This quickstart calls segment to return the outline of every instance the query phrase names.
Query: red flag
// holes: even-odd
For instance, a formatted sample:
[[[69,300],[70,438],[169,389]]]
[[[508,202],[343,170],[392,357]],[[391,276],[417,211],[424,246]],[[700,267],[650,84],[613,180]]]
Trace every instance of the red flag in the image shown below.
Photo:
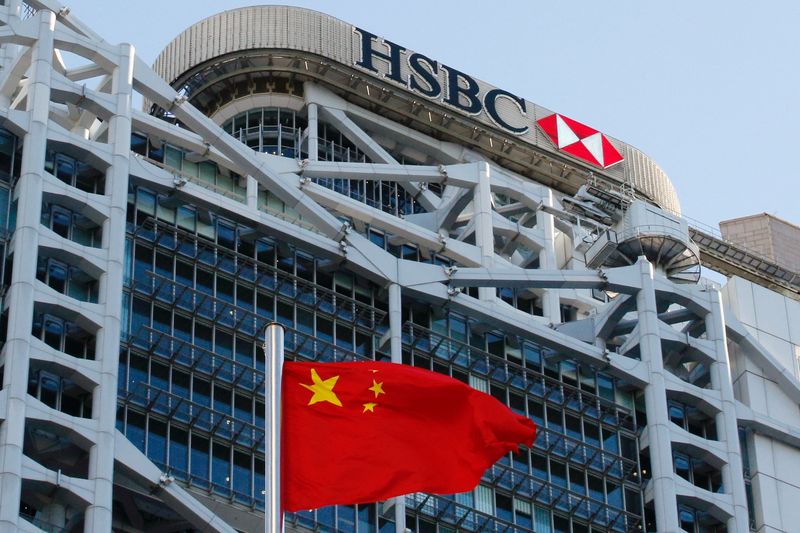
[[[447,376],[405,365],[376,362],[337,363],[311,363],[285,362],[282,385],[282,507],[289,512],[329,505],[373,502],[412,492],[457,493],[473,489],[489,466],[521,443],[531,445],[535,439],[536,427],[532,420],[514,413],[496,399]]]

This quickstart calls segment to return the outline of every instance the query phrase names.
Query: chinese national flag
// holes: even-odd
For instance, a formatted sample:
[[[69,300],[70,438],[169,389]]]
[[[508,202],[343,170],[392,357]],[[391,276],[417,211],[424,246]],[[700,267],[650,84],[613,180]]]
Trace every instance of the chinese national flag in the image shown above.
[[[447,376],[405,365],[378,362],[326,363],[285,362],[282,385],[282,507],[289,512],[330,505],[374,502],[413,492],[456,493],[473,489],[487,468],[507,452],[517,449],[519,444],[532,445],[537,429],[530,419],[517,415],[496,399]]]

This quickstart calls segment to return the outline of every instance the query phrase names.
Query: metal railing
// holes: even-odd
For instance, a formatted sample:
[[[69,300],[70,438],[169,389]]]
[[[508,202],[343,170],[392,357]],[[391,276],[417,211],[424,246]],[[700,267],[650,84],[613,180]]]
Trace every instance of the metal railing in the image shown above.
[[[368,304],[364,303],[245,255],[220,246],[197,235],[153,219],[149,219],[132,234],[135,238],[147,241],[208,267],[221,270],[237,278],[237,282],[243,281],[288,299],[306,309],[322,313],[372,332],[384,321],[387,313]],[[133,281],[136,288],[151,281]],[[153,281],[161,277],[151,273]]]
[[[404,349],[414,352],[419,351],[434,359],[444,360],[456,366],[527,394],[544,399],[547,403],[585,415],[612,426],[627,426],[630,431],[635,432],[633,413],[617,404],[554,378],[546,376],[537,371],[507,360],[500,356],[484,351],[411,322],[406,322],[403,327],[403,337]]]
[[[199,317],[207,320],[215,325],[229,329],[237,335],[257,343],[261,341],[260,334],[273,319],[240,307],[234,304],[180,284],[172,280],[151,274],[158,283],[153,285],[137,284],[134,288],[135,294],[142,294],[151,299],[180,309],[194,317]],[[295,354],[305,359],[322,361],[371,360],[371,358],[316,337],[311,333],[305,333],[286,326],[285,349],[288,354]]]
[[[405,497],[407,511],[432,518],[442,525],[450,526],[459,531],[506,533],[529,533],[534,530],[532,524],[517,524],[459,503],[448,497],[421,493],[415,493]],[[621,532],[635,531],[643,520],[640,516],[592,500],[583,495],[541,481],[538,490],[531,492],[530,496],[532,503],[555,509],[597,526]]]

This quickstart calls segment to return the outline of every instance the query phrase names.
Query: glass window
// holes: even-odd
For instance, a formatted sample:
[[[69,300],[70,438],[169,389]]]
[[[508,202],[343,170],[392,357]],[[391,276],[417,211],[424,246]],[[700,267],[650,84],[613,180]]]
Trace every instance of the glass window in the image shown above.
[[[253,419],[252,408],[252,398],[236,393],[234,399],[234,406],[235,410],[234,415],[237,421],[252,423]]]
[[[196,228],[196,219],[195,221],[196,212],[193,207],[181,206],[177,210],[177,218],[176,220],[177,226],[192,232],[194,232]]]
[[[551,407],[547,407],[547,426],[548,428],[560,433],[563,433],[562,426],[563,426],[562,419],[562,411]]]
[[[128,410],[127,414],[126,437],[138,448],[143,452],[145,452],[145,415],[140,414],[133,411]]]
[[[65,293],[68,276],[69,275],[67,267],[61,263],[54,260],[48,260],[48,285],[60,293]]]
[[[155,144],[148,142],[148,154],[147,154],[149,158],[159,162],[163,162],[164,152],[163,144],[159,142]]]
[[[498,492],[496,492],[495,496],[496,516],[503,520],[511,522],[513,521],[513,503],[511,497]]]
[[[550,461],[551,481],[552,483],[561,487],[567,487],[567,478],[566,466],[562,463],[555,461]]]
[[[211,386],[209,382],[197,376],[195,376],[193,380],[193,386],[192,401],[201,405],[210,406],[210,398]]]
[[[548,479],[548,465],[547,458],[537,453],[532,453],[531,456],[532,459],[533,473],[535,477],[546,480]]]
[[[15,151],[16,142],[16,136],[5,130],[0,130],[0,179],[7,181],[12,172],[12,163]]]
[[[359,533],[363,532],[368,533],[374,533],[375,529],[376,512],[374,504],[369,504],[365,505],[358,505],[358,529]]]
[[[151,364],[151,368],[150,383],[152,387],[162,390],[167,391],[169,390],[169,367],[154,361]]]
[[[0,229],[8,229],[8,210],[9,204],[10,194],[8,189],[4,187],[0,187]],[[0,179],[2,178],[3,174],[0,169]],[[0,166],[2,163],[0,161]]]
[[[346,533],[355,533],[355,506],[338,506],[337,511],[337,526],[339,531]]]
[[[209,478],[209,441],[205,438],[192,433],[191,444],[191,473],[193,482],[207,485]]]
[[[232,397],[231,390],[215,384],[214,387],[214,410],[226,414],[230,414],[232,409]]]
[[[612,378],[602,373],[597,373],[597,383],[598,393],[601,398],[612,401],[615,401],[614,384]]]
[[[679,511],[679,515],[680,525],[683,530],[689,532],[695,532],[695,517],[694,512],[686,508],[681,507]]]
[[[573,386],[577,386],[577,368],[575,364],[568,361],[563,361],[561,364],[561,368],[562,380],[566,383]]]
[[[45,404],[54,409],[58,409],[58,403],[60,387],[59,381],[56,377],[41,373],[40,378],[40,388],[39,399]]]
[[[137,389],[137,385],[142,384],[146,384],[148,381],[148,360],[145,358],[138,355],[131,354],[129,359],[128,386],[128,391],[133,391]],[[140,390],[144,390],[142,387]]]
[[[261,502],[262,506],[265,498],[259,498],[259,495],[263,496],[265,493],[265,464],[263,460],[255,457],[253,457],[254,487],[254,493],[256,497],[256,500]]]
[[[231,450],[229,446],[217,442],[213,442],[213,461],[212,465],[213,469],[212,473],[213,477],[212,481],[216,486],[223,487],[230,487],[231,483],[231,475],[230,471],[231,465]]]
[[[170,431],[169,464],[171,468],[176,470],[182,474],[187,473],[188,467],[188,459],[187,455],[188,449],[188,433],[184,430],[171,426]]]
[[[603,484],[603,480],[600,478],[590,474],[587,476],[588,480],[588,487],[589,491],[588,495],[593,499],[597,501],[601,502],[605,501],[605,497]]]
[[[136,204],[137,210],[145,214],[155,216],[156,200],[155,194],[140,188],[137,191],[137,199]]]
[[[622,493],[622,487],[619,485],[610,481],[606,481],[607,498],[608,504],[620,509],[623,508]],[[638,513],[639,511],[635,507],[630,509]]]
[[[167,461],[166,446],[166,440],[167,426],[165,422],[160,421],[150,418],[148,426],[148,436],[147,453],[148,457],[161,467],[165,466]]]
[[[181,168],[181,164],[183,159],[183,155],[181,151],[171,146],[166,145],[164,165],[180,170]]]
[[[181,398],[189,398],[190,376],[188,373],[181,371],[176,368],[172,368],[172,388],[171,390],[172,394]]]
[[[604,436],[603,448],[614,453],[619,453],[619,446],[617,437],[617,433],[611,430],[606,428],[602,428],[602,432]]]
[[[475,499],[475,509],[482,513],[493,514],[494,510],[494,498],[492,489],[483,485],[477,485],[474,491]]]
[[[53,207],[51,221],[51,228],[55,233],[64,238],[70,239],[70,228],[72,224],[72,217],[68,211]]]
[[[571,415],[565,415],[567,435],[577,440],[582,440],[581,421],[578,417]]]
[[[669,416],[671,421],[680,427],[684,428],[685,415],[685,411],[682,405],[675,402],[669,402]]]
[[[691,481],[690,477],[690,473],[691,465],[690,460],[687,456],[680,454],[674,453],[674,466],[676,474],[687,480]]]
[[[580,494],[586,494],[585,480],[585,476],[584,471],[570,466],[569,470],[570,490]]]
[[[534,507],[534,531],[537,533],[552,533],[551,520],[551,515],[549,510],[538,507]]]
[[[570,527],[570,523],[569,519],[554,514],[553,519],[553,530],[558,533],[571,533]]]

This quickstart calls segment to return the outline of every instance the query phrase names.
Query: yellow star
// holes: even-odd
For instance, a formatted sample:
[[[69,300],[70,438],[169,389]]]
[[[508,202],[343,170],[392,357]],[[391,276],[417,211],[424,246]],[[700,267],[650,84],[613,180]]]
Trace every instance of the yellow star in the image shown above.
[[[375,394],[375,398],[376,398],[381,394],[385,394],[382,387],[383,383],[384,382],[378,382],[374,380],[373,381],[373,386],[368,389],[369,390],[374,392]]]
[[[333,390],[340,376],[336,376],[322,380],[315,369],[311,369],[311,376],[313,384],[311,385],[300,383],[300,385],[314,393],[310,399],[308,405],[312,405],[319,402],[328,402],[337,406],[341,407],[342,403]]]
[[[367,412],[367,411],[375,413],[374,412],[374,410],[377,405],[376,403],[372,403],[371,402],[363,404],[364,410],[363,408],[362,414]]]

